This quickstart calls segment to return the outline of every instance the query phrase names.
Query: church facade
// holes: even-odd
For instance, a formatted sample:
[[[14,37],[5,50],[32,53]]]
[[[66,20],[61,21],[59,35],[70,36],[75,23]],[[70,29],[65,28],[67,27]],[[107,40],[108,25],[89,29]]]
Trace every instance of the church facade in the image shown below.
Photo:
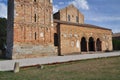
[[[58,12],[53,15],[53,1],[51,0],[9,0],[8,3],[8,18],[7,37],[7,50],[6,57],[8,58],[15,59],[28,58],[32,58],[50,56],[66,55],[87,53],[99,51],[105,51],[107,50],[112,51],[112,33],[111,29],[109,29],[89,24],[85,24],[84,21],[84,16],[77,8],[72,5],[70,5],[67,7],[58,11]]]

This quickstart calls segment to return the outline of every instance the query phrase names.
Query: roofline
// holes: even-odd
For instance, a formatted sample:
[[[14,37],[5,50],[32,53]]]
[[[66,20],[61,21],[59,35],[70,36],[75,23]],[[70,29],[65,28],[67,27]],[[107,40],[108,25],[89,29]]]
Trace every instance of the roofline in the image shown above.
[[[70,22],[57,20],[58,19],[54,19],[54,22],[57,23],[63,24],[72,25],[84,27],[94,28],[101,29],[108,30],[112,31],[112,29],[110,29],[98,26],[90,24],[82,24]]]
[[[76,8],[79,12],[80,14],[84,16],[84,14],[76,7],[72,4],[69,5],[61,9],[54,13],[54,14],[59,13],[60,13],[60,11],[67,8],[72,5],[72,7],[73,5],[75,9]]]

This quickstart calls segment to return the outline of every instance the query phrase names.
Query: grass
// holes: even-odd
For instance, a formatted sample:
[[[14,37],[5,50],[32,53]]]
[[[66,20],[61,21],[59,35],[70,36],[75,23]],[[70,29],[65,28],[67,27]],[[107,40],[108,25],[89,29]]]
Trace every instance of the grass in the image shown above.
[[[107,58],[98,59],[88,60],[79,61],[67,63],[52,65],[45,65],[44,69],[41,69],[37,67],[28,68],[20,69],[22,70],[18,73],[8,72],[0,72],[0,80],[120,80],[120,55],[119,57]]]

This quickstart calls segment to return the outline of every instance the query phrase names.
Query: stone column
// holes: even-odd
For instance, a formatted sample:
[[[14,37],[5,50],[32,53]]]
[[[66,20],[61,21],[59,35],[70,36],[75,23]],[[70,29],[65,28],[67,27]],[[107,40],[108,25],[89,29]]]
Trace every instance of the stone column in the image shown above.
[[[51,25],[53,28],[53,12],[51,15]]]
[[[51,13],[51,25],[53,28],[53,13],[51,11],[50,15]],[[51,5],[53,2],[53,0],[50,0]]]
[[[80,47],[80,54],[82,52],[81,49],[81,39],[79,45],[80,43],[79,47],[80,45],[79,49]]]
[[[87,52],[89,52],[89,41],[88,40],[86,41],[87,45],[86,43],[87,47]]]
[[[97,52],[96,40],[95,42],[94,40],[94,44],[95,52]]]

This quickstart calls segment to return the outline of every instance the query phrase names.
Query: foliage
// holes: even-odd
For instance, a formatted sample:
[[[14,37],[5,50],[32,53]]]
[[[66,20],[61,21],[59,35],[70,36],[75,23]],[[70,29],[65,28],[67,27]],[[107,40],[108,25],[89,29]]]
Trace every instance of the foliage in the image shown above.
[[[113,49],[116,50],[120,50],[120,40],[118,39],[113,39]]]
[[[44,65],[44,67],[45,68],[41,69],[37,67],[29,68],[24,68],[23,70],[23,67],[19,73],[7,72],[0,72],[0,80],[120,80],[120,55],[119,57],[107,58],[98,59],[88,60],[79,61],[66,63],[53,65]]]

